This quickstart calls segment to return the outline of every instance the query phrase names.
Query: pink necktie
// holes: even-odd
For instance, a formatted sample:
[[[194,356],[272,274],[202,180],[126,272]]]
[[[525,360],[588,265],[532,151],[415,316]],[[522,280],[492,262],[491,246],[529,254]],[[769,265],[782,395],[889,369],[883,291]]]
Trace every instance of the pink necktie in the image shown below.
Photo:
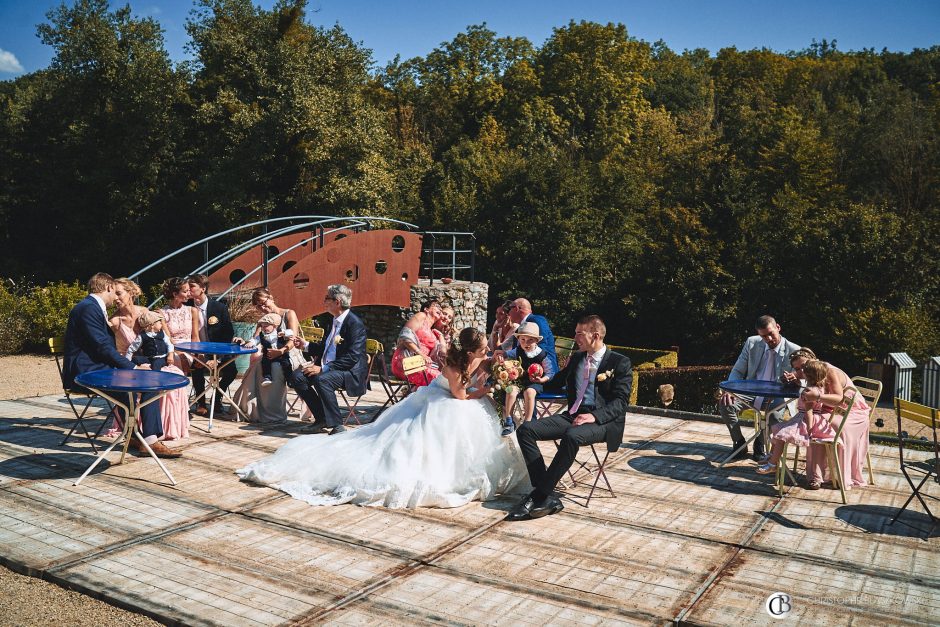
[[[590,370],[592,361],[591,355],[586,355],[584,361],[585,366],[584,369],[584,375],[582,381],[580,382],[579,389],[576,400],[569,410],[569,415],[574,415],[580,406],[584,398],[589,381]]]
[[[773,372],[774,374],[774,354],[772,350],[768,349],[764,351],[762,367],[761,370],[758,374],[758,380],[770,381],[774,380]],[[762,408],[764,401],[764,397],[756,397],[753,403],[753,407],[758,410]]]

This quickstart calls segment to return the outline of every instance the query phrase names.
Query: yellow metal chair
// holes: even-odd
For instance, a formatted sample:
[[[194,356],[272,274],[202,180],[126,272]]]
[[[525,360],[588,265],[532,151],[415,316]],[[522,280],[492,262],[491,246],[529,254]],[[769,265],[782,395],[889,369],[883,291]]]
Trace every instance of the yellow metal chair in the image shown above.
[[[932,513],[924,500],[924,495],[937,501],[937,497],[920,493],[927,480],[932,478],[940,484],[940,444],[938,444],[938,427],[940,427],[940,410],[901,399],[895,398],[895,404],[898,426],[898,434],[900,469],[912,489],[912,493],[894,517],[889,524],[893,524],[916,496],[933,523],[940,522]],[[918,441],[912,438],[903,436],[902,419],[914,421],[929,427],[932,432],[932,457],[925,460],[905,458],[905,441],[910,442]],[[915,485],[909,471],[921,473],[925,476]]]
[[[869,419],[879,400],[883,389],[883,385],[881,381],[859,376],[851,378],[853,384],[866,401],[870,408],[869,415]],[[867,466],[870,484],[875,485],[871,458],[870,447],[867,453]],[[793,473],[797,473],[797,466],[799,458],[799,448],[796,448],[793,463]]]
[[[75,422],[59,446],[64,446],[73,434],[76,428],[80,427],[89,441],[94,452],[98,452],[95,443],[95,438],[99,437],[114,411],[114,407],[107,399],[103,399],[108,405],[110,411],[94,435],[89,432],[84,422],[87,413],[96,398],[104,398],[89,390],[83,389],[70,390],[63,385],[63,393],[70,406],[75,417]],[[64,337],[48,337],[48,345],[51,353],[54,357],[61,381],[63,372],[62,367],[62,358],[65,346]],[[84,406],[79,410],[72,398],[85,400]]]
[[[865,399],[870,408],[869,415],[869,419],[874,411],[880,398],[883,388],[883,382],[861,376],[857,376],[850,379]],[[870,450],[870,446],[867,455],[867,462],[869,478],[869,484],[875,485]]]
[[[841,435],[847,421],[848,416],[855,401],[854,395],[850,396],[845,395],[841,403],[834,409],[830,422],[838,416],[843,417],[832,441],[813,438],[810,440],[811,444],[820,444],[825,446],[826,450],[829,472],[833,485],[839,488],[843,504],[847,503],[841,466],[838,454],[838,446],[844,446]],[[786,467],[785,463],[788,443],[784,442],[783,449],[777,467],[776,480],[779,494],[782,498],[785,485]]]
[[[561,336],[555,336],[555,349],[559,370],[565,366],[573,353],[578,348],[574,339]]]

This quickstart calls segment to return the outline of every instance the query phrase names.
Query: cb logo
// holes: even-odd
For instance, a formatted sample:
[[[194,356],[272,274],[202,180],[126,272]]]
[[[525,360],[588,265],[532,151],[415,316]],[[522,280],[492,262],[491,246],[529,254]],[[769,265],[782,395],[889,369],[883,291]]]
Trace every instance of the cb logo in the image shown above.
[[[775,619],[781,619],[787,616],[792,609],[792,601],[790,595],[782,592],[774,592],[765,600],[765,609],[768,615]]]

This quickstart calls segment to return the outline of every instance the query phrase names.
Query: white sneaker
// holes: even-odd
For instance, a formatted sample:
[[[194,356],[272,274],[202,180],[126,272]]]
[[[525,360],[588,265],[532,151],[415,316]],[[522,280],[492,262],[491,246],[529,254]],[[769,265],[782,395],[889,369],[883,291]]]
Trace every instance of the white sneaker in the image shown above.
[[[264,387],[270,386],[273,382],[271,378],[267,377],[264,377],[261,382],[261,386]]]

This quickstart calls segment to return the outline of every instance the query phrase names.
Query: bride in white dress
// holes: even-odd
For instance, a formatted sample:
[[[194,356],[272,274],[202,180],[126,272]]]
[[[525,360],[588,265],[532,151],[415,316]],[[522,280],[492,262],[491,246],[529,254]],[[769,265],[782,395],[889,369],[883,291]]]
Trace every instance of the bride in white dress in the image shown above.
[[[478,331],[468,327],[448,352],[443,375],[390,408],[373,423],[334,436],[312,435],[297,437],[280,448],[275,454],[235,471],[242,479],[280,489],[293,497],[315,505],[332,505],[346,503],[394,508],[437,507],[458,507],[474,500],[488,500],[501,493],[528,489],[528,474],[514,439],[500,437],[499,421],[491,401],[485,396],[489,388],[467,388],[485,358],[487,338]]]

